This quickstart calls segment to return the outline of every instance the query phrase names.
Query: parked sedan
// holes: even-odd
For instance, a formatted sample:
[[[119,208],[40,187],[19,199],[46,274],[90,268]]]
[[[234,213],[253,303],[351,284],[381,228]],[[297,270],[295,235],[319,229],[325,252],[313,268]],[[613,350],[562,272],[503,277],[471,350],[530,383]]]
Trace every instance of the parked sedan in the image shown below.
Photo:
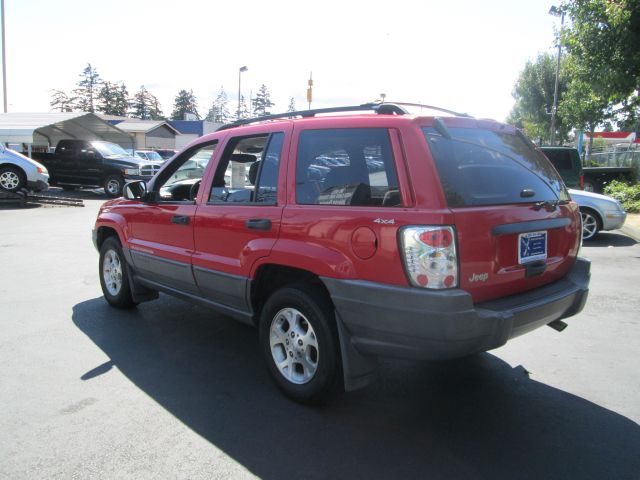
[[[48,188],[49,175],[47,169],[41,164],[19,153],[0,145],[0,189],[11,192],[15,192],[23,188],[36,191],[45,190]]]
[[[581,211],[583,230],[583,240],[588,240],[593,238],[602,230],[612,230],[621,228],[626,220],[626,213],[620,203],[611,197],[595,193],[578,190],[568,189],[572,198],[578,205]]]

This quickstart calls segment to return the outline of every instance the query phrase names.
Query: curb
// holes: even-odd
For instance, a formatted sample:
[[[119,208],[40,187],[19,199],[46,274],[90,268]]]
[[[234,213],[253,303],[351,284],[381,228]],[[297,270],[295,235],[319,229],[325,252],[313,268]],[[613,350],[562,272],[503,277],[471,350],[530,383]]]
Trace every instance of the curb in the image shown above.
[[[636,241],[636,242],[640,242],[640,229],[636,227],[630,225],[624,224],[619,230]]]

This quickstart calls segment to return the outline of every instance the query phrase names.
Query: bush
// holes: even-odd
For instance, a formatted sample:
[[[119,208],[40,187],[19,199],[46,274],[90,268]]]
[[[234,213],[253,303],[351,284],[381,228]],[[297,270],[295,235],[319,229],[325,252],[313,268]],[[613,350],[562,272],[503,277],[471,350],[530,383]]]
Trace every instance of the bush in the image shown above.
[[[627,212],[632,213],[640,213],[640,183],[631,184],[616,180],[609,183],[604,189],[604,194],[612,197],[619,201]]]

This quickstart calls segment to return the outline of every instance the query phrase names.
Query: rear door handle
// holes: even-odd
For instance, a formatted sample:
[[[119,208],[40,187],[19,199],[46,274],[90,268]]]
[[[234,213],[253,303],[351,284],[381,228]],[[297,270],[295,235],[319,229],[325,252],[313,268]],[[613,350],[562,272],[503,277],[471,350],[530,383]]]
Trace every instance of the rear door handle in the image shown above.
[[[272,224],[271,220],[267,219],[261,219],[249,219],[244,223],[248,229],[259,230],[267,230],[265,231],[271,230]]]
[[[188,216],[178,215],[176,215],[171,218],[171,222],[175,224],[184,225],[188,225],[190,220]]]

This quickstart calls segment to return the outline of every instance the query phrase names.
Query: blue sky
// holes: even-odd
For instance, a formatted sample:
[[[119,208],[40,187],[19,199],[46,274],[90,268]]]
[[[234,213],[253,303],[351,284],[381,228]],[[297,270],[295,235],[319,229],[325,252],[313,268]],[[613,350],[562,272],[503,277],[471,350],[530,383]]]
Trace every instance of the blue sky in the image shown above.
[[[320,2],[280,1],[209,1],[189,0],[166,2],[135,0],[5,0],[9,112],[49,111],[50,89],[72,90],[82,70],[89,61],[106,81],[124,81],[131,93],[143,85],[160,99],[165,114],[170,114],[178,89],[193,89],[203,116],[222,85],[234,111],[237,100],[238,67],[245,65],[250,69],[242,75],[242,93],[247,97],[264,83],[269,89],[276,104],[272,111],[285,111],[292,96],[299,109],[306,108],[307,79],[313,70],[315,107],[352,104],[375,100],[384,92],[389,100],[427,103],[469,113],[475,116],[504,120],[512,106],[511,88],[527,60],[553,48],[554,32],[560,22],[547,13],[553,2],[537,0],[370,1],[324,0]]]

